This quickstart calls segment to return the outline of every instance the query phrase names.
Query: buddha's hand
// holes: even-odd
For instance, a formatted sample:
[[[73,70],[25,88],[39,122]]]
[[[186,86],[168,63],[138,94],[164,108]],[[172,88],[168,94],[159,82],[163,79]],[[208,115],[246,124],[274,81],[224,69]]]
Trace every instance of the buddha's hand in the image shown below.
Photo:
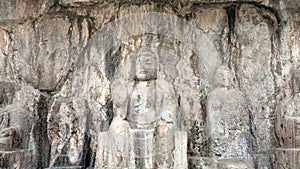
[[[111,131],[109,132],[118,133],[120,134],[126,132],[124,133],[128,132],[129,127],[128,122],[120,118],[114,118],[111,123],[110,128],[109,130]]]
[[[1,149],[4,148],[6,150],[10,150],[12,148],[12,144],[14,137],[16,133],[15,129],[13,128],[5,128],[1,130],[0,133],[0,145]]]
[[[112,153],[116,153],[118,152],[122,154],[124,154],[127,146],[128,146],[127,140],[128,141],[130,140],[129,133],[129,126],[128,122],[122,119],[116,118],[114,118],[110,126],[109,131],[109,138],[111,146],[111,147],[113,151]]]
[[[169,122],[171,123],[165,122],[163,122],[159,124],[155,129],[155,136],[158,136],[173,133],[171,132],[174,128],[174,127],[173,123]]]
[[[10,128],[5,128],[1,130],[0,131],[0,138],[9,137],[13,137],[16,133],[15,129],[13,128],[8,127]]]

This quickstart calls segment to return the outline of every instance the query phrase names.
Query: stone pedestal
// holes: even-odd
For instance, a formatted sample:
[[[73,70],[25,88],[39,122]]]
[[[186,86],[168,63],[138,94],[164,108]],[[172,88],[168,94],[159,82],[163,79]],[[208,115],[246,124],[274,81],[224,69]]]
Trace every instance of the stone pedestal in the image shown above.
[[[213,169],[217,168],[217,164],[215,160],[213,158],[209,157],[189,157],[189,165],[191,168],[202,169]]]
[[[211,169],[254,169],[254,165],[252,159],[236,158],[215,159],[213,157],[190,157],[189,160],[189,165],[191,168]]]
[[[299,168],[300,164],[300,148],[278,148],[274,150],[275,158],[275,168],[278,169],[295,169]]]
[[[27,169],[36,168],[36,165],[35,156],[33,152],[33,150],[25,149],[26,150],[8,151],[0,151],[0,168],[11,169]]]
[[[111,143],[110,139],[108,132],[101,132],[99,134],[98,147],[96,159],[95,168],[100,169],[108,169],[112,168],[119,169],[129,168],[132,169],[139,168],[135,162],[135,152],[134,142],[132,137],[124,138],[123,143],[124,150],[123,154],[117,154],[120,152],[114,152],[110,147]],[[176,131],[175,134],[175,149],[171,152],[174,157],[174,169],[188,169],[187,158],[187,132]],[[154,161],[150,162],[156,158],[153,156],[146,156],[144,161],[154,163]],[[116,159],[126,157],[122,160],[122,164],[116,164]],[[130,135],[134,136],[137,132],[133,130],[130,130]],[[152,138],[144,142],[145,143],[155,139]],[[149,143],[149,147],[155,145],[154,143]],[[154,151],[153,154],[154,156]],[[151,164],[150,167],[151,169]]]
[[[218,163],[217,168],[220,169],[254,169],[254,165],[252,159],[250,158],[251,159],[237,158],[226,158],[228,159],[223,159],[218,161]]]

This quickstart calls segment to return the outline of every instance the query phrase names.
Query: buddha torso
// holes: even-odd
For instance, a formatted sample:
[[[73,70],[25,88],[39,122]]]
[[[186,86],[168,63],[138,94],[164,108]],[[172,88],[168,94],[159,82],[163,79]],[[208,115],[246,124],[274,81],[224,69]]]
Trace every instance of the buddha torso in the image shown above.
[[[146,81],[138,82],[134,85],[132,93],[129,98],[128,111],[126,116],[126,120],[130,123],[131,128],[154,128],[156,125],[160,117],[159,103],[162,103],[161,94],[157,91],[156,87],[156,83],[153,79],[152,81]]]

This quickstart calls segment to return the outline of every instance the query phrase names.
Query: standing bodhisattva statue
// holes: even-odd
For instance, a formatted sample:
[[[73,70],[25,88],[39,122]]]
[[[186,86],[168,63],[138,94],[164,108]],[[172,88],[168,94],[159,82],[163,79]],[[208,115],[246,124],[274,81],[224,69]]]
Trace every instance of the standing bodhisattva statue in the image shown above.
[[[242,94],[243,93],[234,87],[233,79],[233,75],[230,71],[226,66],[222,66],[216,70],[214,78],[214,83],[215,87],[208,96],[207,107],[207,118],[209,138],[210,154],[213,157],[218,160],[218,168],[231,168],[236,169],[253,168],[252,159],[250,154],[251,148],[250,142],[250,138],[247,134],[250,132],[249,115],[247,110],[246,101]]]
[[[108,163],[109,167],[120,168],[136,168],[140,169],[161,168],[174,168],[174,162],[173,151],[175,147],[174,139],[174,135],[176,104],[175,92],[172,85],[166,81],[158,79],[158,58],[157,53],[151,50],[141,50],[137,55],[135,62],[135,75],[131,82],[125,84],[120,79],[113,82],[112,89],[112,96],[114,103],[114,117],[109,130],[110,147],[108,151]]]

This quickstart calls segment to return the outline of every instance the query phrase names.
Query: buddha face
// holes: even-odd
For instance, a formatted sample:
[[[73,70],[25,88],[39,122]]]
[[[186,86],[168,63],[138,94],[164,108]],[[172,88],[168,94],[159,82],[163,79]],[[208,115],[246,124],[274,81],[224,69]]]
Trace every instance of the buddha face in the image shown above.
[[[157,77],[157,61],[155,56],[154,53],[145,51],[147,52],[140,52],[137,57],[136,60],[135,80],[144,81],[155,80]]]
[[[223,66],[218,69],[217,70],[214,77],[214,82],[216,86],[221,87],[227,87],[231,85],[232,83],[232,78],[233,78],[231,73],[229,69],[227,67]]]

